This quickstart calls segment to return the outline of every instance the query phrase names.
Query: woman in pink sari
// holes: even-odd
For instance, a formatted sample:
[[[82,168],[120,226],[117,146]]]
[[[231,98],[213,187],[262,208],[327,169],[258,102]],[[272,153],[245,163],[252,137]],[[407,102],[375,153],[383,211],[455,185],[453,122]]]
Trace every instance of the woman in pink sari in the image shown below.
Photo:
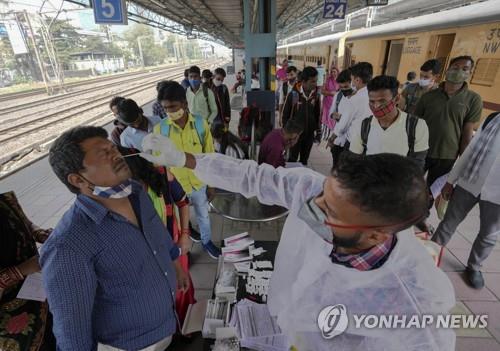
[[[336,81],[339,71],[335,64],[332,64],[323,85],[321,92],[323,96],[322,109],[322,116],[321,120],[322,124],[322,140],[328,140],[329,136],[335,125],[335,120],[330,118],[330,116],[328,115],[333,102],[333,97],[340,87]]]

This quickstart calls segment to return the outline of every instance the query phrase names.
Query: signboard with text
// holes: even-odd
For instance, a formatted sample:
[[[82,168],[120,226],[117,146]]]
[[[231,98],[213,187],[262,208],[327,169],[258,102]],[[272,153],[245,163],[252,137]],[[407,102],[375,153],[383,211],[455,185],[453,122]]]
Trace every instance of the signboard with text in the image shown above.
[[[127,10],[125,0],[93,0],[93,9],[95,21],[96,24],[120,24],[127,25]]]
[[[344,19],[346,15],[347,9],[347,0],[325,0],[323,12],[323,18],[328,19]]]

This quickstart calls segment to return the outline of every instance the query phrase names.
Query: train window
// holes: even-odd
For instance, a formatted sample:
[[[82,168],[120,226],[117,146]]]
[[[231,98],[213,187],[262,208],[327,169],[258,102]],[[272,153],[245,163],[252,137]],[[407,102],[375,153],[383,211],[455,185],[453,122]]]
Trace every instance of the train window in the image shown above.
[[[500,69],[500,59],[495,59],[491,58],[487,59],[483,58],[478,60],[477,64],[472,77],[471,84],[483,85],[488,86],[492,86],[495,80],[496,75]]]

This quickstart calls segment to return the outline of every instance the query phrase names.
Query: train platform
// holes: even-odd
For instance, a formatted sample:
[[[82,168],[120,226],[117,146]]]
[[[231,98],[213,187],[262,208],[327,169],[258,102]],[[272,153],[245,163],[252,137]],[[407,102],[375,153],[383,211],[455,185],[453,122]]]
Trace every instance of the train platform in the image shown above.
[[[474,348],[483,351],[496,351],[500,349],[500,246],[495,247],[494,251],[486,261],[482,270],[486,281],[486,286],[478,291],[467,286],[462,277],[472,243],[479,228],[479,210],[476,206],[460,226],[445,251],[441,266],[454,285],[457,303],[453,312],[457,314],[488,314],[488,329],[457,329],[457,351],[468,351]],[[50,168],[47,157],[0,181],[0,192],[15,191],[28,217],[36,224],[44,228],[55,226],[63,214],[73,203],[74,197],[56,177]],[[229,225],[225,224],[222,232],[223,221],[219,215],[210,213],[214,241],[218,243],[224,238],[247,230],[255,240],[278,241],[283,221],[258,224],[237,223]],[[211,297],[217,266],[217,262],[209,257],[203,250],[199,243],[192,246],[190,271],[193,279],[197,300]],[[325,175],[329,174],[331,166],[330,151],[322,144],[314,146],[310,160],[310,168]],[[234,133],[237,127],[238,111],[233,111],[230,128]],[[430,221],[436,228],[439,222],[433,209]],[[197,347],[193,345],[180,345],[175,349],[184,350],[193,349]],[[152,102],[144,106],[146,115],[150,114]],[[226,82],[230,87],[234,81],[234,77],[229,76]]]

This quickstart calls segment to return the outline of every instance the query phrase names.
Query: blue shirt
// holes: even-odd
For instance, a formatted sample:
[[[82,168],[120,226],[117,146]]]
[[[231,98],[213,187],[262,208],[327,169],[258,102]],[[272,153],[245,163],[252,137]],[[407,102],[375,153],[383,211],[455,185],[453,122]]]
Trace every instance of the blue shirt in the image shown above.
[[[78,195],[74,204],[65,214],[41,250],[40,263],[42,267],[43,280],[50,308],[54,318],[53,331],[57,340],[57,349],[67,351],[83,351],[96,350],[99,343],[127,350],[141,349],[175,333],[177,320],[175,310],[176,275],[172,261],[178,257],[179,249],[172,241],[170,235],[157,215],[147,194],[141,189],[129,196],[142,230],[121,216],[112,212],[86,195]]]
[[[150,117],[144,116],[148,121],[148,132],[138,129],[129,126],[121,133],[120,138],[121,145],[125,147],[132,148],[142,151],[142,142],[144,137],[152,132],[155,125],[161,122],[161,116],[152,116]]]

